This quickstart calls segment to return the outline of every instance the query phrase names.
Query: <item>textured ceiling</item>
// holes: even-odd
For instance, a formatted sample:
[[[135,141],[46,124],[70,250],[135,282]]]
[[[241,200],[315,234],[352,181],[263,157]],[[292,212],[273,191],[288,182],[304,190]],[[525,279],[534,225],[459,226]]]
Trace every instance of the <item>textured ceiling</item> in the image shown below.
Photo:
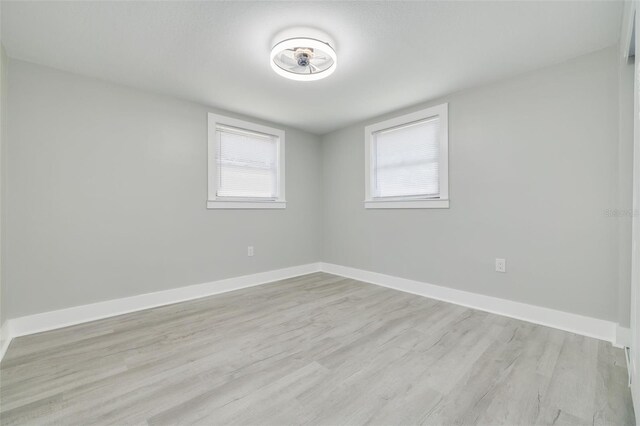
[[[324,133],[357,121],[472,86],[538,68],[615,44],[618,38],[623,6],[621,2],[571,1],[563,2],[217,2],[12,2],[2,1],[2,40],[8,56],[179,97],[319,133]],[[292,27],[312,27],[326,32],[334,41],[338,56],[338,69],[329,79],[313,82],[289,81],[275,74],[268,64],[270,48],[276,35]]]

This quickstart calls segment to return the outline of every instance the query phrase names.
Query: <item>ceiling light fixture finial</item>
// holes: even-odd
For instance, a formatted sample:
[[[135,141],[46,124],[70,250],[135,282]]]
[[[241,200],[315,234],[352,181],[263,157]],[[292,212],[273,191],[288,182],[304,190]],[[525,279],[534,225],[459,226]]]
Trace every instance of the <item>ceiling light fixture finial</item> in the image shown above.
[[[335,70],[337,62],[337,58],[335,50],[328,43],[317,39],[306,37],[298,37],[296,38],[291,38],[281,41],[274,46],[271,52],[270,61],[272,69],[281,76],[298,81],[310,81],[322,79],[332,74]]]

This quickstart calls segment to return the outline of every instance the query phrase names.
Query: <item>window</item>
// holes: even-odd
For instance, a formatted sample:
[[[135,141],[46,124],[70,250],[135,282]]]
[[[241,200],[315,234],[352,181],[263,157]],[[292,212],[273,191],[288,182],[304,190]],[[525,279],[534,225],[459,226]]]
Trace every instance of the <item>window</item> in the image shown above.
[[[240,120],[224,117],[209,113],[208,166],[208,200],[207,207],[213,209],[222,208],[233,209],[256,208],[286,208],[284,185],[284,131]]]
[[[366,171],[365,182],[365,208],[449,208],[448,185],[448,104],[442,104],[437,106],[368,126],[365,130],[365,167]]]

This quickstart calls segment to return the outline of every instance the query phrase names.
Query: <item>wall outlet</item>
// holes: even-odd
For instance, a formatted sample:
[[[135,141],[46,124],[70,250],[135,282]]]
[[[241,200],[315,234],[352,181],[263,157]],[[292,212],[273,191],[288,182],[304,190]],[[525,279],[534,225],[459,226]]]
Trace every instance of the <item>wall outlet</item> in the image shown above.
[[[247,256],[251,257],[254,256],[254,247],[252,246],[248,246],[247,251]]]
[[[495,261],[495,271],[498,272],[502,273],[506,273],[506,259],[496,258]]]

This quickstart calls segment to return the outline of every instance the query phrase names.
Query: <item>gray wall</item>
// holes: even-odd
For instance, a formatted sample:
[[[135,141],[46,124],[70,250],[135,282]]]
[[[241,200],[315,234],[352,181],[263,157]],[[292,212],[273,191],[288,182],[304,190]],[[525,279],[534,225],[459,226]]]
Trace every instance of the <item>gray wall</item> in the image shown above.
[[[618,175],[619,98],[619,64],[616,46],[571,61],[491,85],[455,94],[439,100],[370,120],[327,135],[323,139],[324,196],[323,227],[323,261],[397,276],[614,321],[618,321],[619,248],[618,219],[605,216],[605,210],[619,208],[617,184],[631,177]],[[451,208],[447,209],[364,210],[364,126],[381,119],[445,101],[449,103],[450,185]],[[495,257],[507,258],[507,274],[494,273]],[[382,90],[370,96],[385,96]]]
[[[0,41],[0,194],[4,194],[6,181],[4,177],[6,170],[4,165],[5,157],[3,153],[6,147],[6,137],[5,137],[7,126],[6,114],[7,110],[6,106],[7,102],[7,58],[4,48]],[[7,318],[7,313],[4,307],[5,302],[2,296],[5,292],[5,282],[2,278],[3,273],[1,252],[2,248],[0,243],[0,326],[1,328]],[[0,242],[2,241],[2,236],[4,228],[4,219],[2,198],[0,195]],[[0,349],[2,346],[2,342],[0,339]]]
[[[582,314],[628,324],[628,314],[623,305],[628,299],[628,217],[607,217],[606,209],[625,210],[630,202],[630,118],[623,113],[631,100],[624,96],[631,70],[620,65],[615,47],[496,84],[469,90],[352,126],[322,137],[287,128],[287,210],[206,211],[206,114],[211,108],[14,60],[8,61],[8,136],[3,140],[4,170],[2,206],[3,319],[322,260],[335,263]],[[450,103],[450,210],[364,210],[364,126],[378,120],[446,101]],[[499,275],[493,271],[495,257],[506,257],[508,273]],[[255,245],[256,257],[246,257],[246,245]]]
[[[617,208],[620,213],[617,219],[619,225],[618,230],[619,247],[618,251],[619,259],[618,322],[622,327],[630,327],[631,293],[631,270],[632,222],[633,202],[632,198],[633,152],[633,144],[634,130],[633,126],[634,96],[634,62],[627,63],[620,53],[619,86],[619,138],[618,155],[619,159],[618,182],[618,201]]]
[[[286,188],[288,205],[286,210],[206,210],[206,185],[207,113],[211,108],[9,59],[9,75],[7,169],[8,191],[3,191],[6,219],[4,238],[4,278],[10,287],[2,296],[6,315],[10,318],[83,304],[319,261],[321,247],[321,187],[320,138],[286,127]],[[247,245],[255,246],[255,257],[246,257]]]

